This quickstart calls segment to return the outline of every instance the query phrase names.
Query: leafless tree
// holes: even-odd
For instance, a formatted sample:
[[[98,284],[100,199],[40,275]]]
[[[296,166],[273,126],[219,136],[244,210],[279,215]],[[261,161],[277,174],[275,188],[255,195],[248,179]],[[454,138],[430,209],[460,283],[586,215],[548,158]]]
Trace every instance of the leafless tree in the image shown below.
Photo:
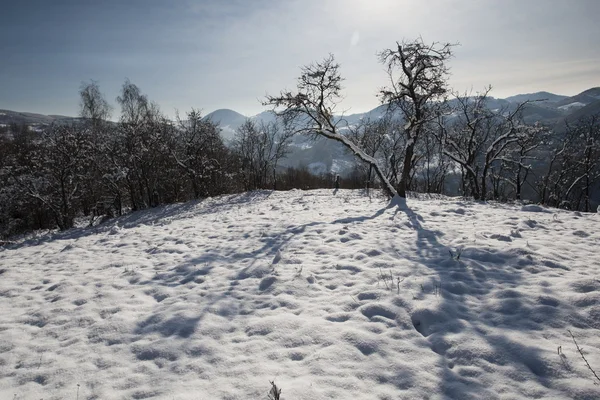
[[[393,137],[393,123],[390,114],[387,114],[381,118],[371,119],[367,118],[360,121],[354,126],[349,127],[349,133],[348,137],[362,149],[369,156],[377,160],[385,171],[386,165],[389,169],[393,169],[393,166],[388,166],[385,160],[393,160],[393,157],[386,157],[386,155],[396,154],[396,149],[395,145],[397,141]],[[365,176],[366,187],[367,191],[372,186],[373,170],[373,164],[366,164],[363,172]],[[387,176],[393,184],[393,173],[388,173]]]
[[[98,83],[92,80],[90,83],[86,83],[82,82],[79,92],[80,98],[80,116],[85,119],[88,119],[95,122],[98,121],[107,121],[111,115],[112,109],[101,92]]]
[[[533,168],[533,163],[539,161],[537,150],[541,148],[544,142],[543,137],[547,136],[549,132],[546,128],[538,124],[520,128],[525,131],[518,135],[517,140],[508,148],[505,156],[500,158],[501,163],[500,165],[504,172],[502,173],[492,173],[493,178],[502,181],[506,182],[513,188],[516,200],[521,200],[523,196],[523,186],[527,183]],[[498,199],[497,189],[494,194],[494,198]]]
[[[284,128],[282,129],[277,122],[257,124],[254,120],[248,119],[237,131],[233,141],[234,145],[234,151],[240,159],[240,164],[246,190],[260,189],[264,189],[270,186],[276,190],[276,176],[278,164],[289,153],[289,145],[293,135],[293,130]]]
[[[225,177],[223,171],[227,151],[220,135],[220,129],[217,124],[204,118],[199,110],[193,109],[186,114],[186,119],[184,120],[177,116],[177,122],[172,137],[167,138],[169,151],[176,164],[186,176],[191,187],[194,199],[218,193],[223,186]]]
[[[284,119],[285,123],[292,127],[295,133],[318,135],[340,142],[362,161],[372,166],[376,174],[382,183],[385,191],[391,198],[397,195],[396,190],[387,178],[376,159],[370,156],[347,136],[341,133],[341,128],[345,121],[334,116],[338,104],[341,98],[343,80],[339,72],[339,64],[335,62],[333,54],[321,61],[302,67],[300,77],[298,78],[296,91],[283,91],[277,96],[267,96],[264,105],[272,106],[275,113]]]
[[[454,94],[454,114],[438,118],[439,128],[438,135],[444,146],[444,154],[460,167],[463,175],[465,194],[471,194],[475,199],[486,200],[488,191],[488,184],[491,178],[504,180],[515,185],[518,189],[519,195],[523,181],[523,173],[530,168],[524,163],[525,159],[537,146],[535,142],[542,128],[524,124],[520,118],[522,111],[528,102],[521,103],[511,110],[505,109],[494,111],[487,106],[488,97],[491,87],[487,87],[483,92],[474,96]],[[518,163],[520,167],[516,171],[518,182],[514,181],[512,176],[507,178],[494,169],[505,168],[510,163],[512,167]],[[509,158],[510,155],[521,143],[520,158]]]
[[[406,135],[404,158],[397,188],[399,196],[405,197],[414,163],[415,149],[420,139],[427,131],[427,125],[437,118],[440,101],[444,99],[448,91],[447,84],[447,78],[449,71],[446,63],[452,56],[453,45],[449,43],[434,43],[427,45],[420,38],[413,41],[396,42],[396,48],[383,50],[379,55],[380,60],[386,67],[389,79],[389,85],[380,91],[381,101],[401,110],[406,125],[404,131]]]
[[[54,126],[43,133],[42,139],[24,149],[28,153],[21,153],[22,160],[16,160],[12,167],[12,179],[22,190],[25,195],[39,202],[39,205],[49,210],[52,214],[58,227],[62,230],[72,228],[77,208],[76,202],[81,197],[82,179],[85,172],[86,162],[85,153],[88,141],[85,136],[85,131],[75,126]]]
[[[553,139],[549,142],[545,153],[548,163],[544,172],[538,182],[540,201],[545,204],[560,207],[589,211],[591,207],[590,202],[592,191],[600,179],[600,117],[596,115],[584,118],[576,122],[567,124],[564,131],[556,132]]]

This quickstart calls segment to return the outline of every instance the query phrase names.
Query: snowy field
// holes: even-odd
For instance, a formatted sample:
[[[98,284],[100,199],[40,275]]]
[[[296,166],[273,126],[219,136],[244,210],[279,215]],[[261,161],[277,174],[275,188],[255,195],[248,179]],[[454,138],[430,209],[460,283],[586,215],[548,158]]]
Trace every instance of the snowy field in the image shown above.
[[[600,214],[583,214],[538,207],[475,202],[452,199],[409,199],[407,210],[388,208],[382,198],[369,199],[361,191],[322,191],[260,192],[222,197],[135,213],[99,226],[48,235],[6,246],[0,250],[0,399],[231,399],[266,399],[271,380],[281,388],[284,400],[353,399],[599,399],[600,391],[567,330],[571,331],[593,369],[600,372]]]

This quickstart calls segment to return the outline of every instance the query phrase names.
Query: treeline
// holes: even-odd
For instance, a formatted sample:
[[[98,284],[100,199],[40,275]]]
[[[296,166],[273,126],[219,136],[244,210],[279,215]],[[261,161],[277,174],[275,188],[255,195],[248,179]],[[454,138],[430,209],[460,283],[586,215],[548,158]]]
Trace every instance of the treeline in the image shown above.
[[[443,103],[436,117],[425,124],[414,151],[407,186],[410,191],[472,197],[479,200],[495,200],[500,201],[525,200],[549,206],[573,210],[594,211],[600,201],[600,116],[589,116],[568,124],[557,131],[538,124],[526,124],[522,118],[527,102],[502,109],[493,110],[487,105],[489,90],[474,96],[454,94],[452,99]],[[391,110],[386,117],[375,120],[365,120],[350,130],[349,137],[369,155],[376,159],[389,180],[395,185],[405,159],[407,137],[402,120]],[[353,176],[354,180],[375,184],[373,168],[366,164],[361,164]]]
[[[281,131],[277,124],[261,125],[248,121],[239,131],[232,146],[225,146],[218,124],[204,118],[199,111],[191,109],[184,117],[170,120],[161,113],[157,105],[149,101],[136,85],[126,81],[117,100],[121,110],[119,122],[110,122],[111,108],[96,83],[84,84],[80,91],[82,123],[55,125],[39,130],[13,125],[0,131],[0,236],[4,237],[34,229],[49,228],[70,229],[77,217],[86,216],[91,224],[99,219],[169,203],[255,189],[282,188],[310,188],[331,186],[331,178],[313,176],[306,169],[282,168],[277,164],[286,155],[291,136]]]

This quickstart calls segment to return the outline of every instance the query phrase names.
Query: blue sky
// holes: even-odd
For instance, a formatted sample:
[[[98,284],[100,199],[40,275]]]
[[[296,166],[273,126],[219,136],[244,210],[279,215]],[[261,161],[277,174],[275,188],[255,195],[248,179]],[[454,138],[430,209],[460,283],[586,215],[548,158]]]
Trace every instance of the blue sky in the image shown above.
[[[261,111],[260,99],[266,94],[293,87],[300,66],[333,53],[341,64],[346,87],[343,107],[350,112],[363,112],[377,106],[376,90],[386,83],[384,69],[377,61],[376,52],[394,46],[395,41],[422,36],[425,41],[461,42],[449,64],[452,70],[451,85],[457,90],[480,89],[492,83],[494,97],[544,90],[569,96],[600,84],[600,23],[600,0],[254,0],[209,1],[106,0],[22,0],[3,3],[0,13],[0,108],[49,114],[77,115],[78,111],[78,89],[82,81],[96,80],[112,106],[126,77],[136,84],[169,115],[194,107],[209,112],[219,108],[230,108],[250,116]]]

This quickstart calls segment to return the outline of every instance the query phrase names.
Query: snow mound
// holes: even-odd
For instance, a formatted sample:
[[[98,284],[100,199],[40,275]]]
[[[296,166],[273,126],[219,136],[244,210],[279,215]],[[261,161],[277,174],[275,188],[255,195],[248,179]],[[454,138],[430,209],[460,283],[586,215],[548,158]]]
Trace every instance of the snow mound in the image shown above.
[[[281,388],[283,399],[460,399],[599,398],[600,392],[567,331],[571,330],[591,366],[600,371],[600,260],[597,254],[599,214],[576,213],[525,206],[472,202],[440,197],[385,200],[359,191],[297,190],[286,192],[263,191],[214,198],[134,213],[101,225],[9,244],[0,248],[0,399],[265,399],[272,380]]]

